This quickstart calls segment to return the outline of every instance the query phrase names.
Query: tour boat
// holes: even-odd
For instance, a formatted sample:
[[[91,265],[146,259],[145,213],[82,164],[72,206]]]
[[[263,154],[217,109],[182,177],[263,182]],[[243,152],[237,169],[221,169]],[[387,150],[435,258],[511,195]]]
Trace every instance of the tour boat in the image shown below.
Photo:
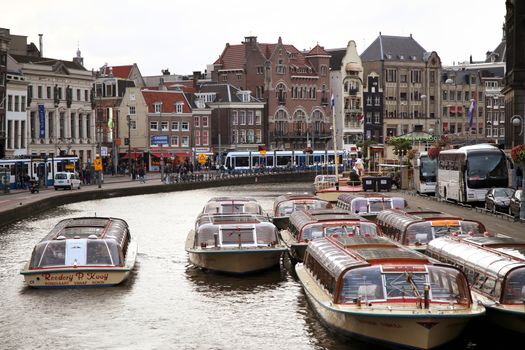
[[[243,214],[248,213],[260,215],[265,214],[261,206],[256,199],[247,197],[213,197],[208,200],[202,211],[203,214]]]
[[[297,211],[291,214],[288,228],[280,232],[283,241],[287,247],[292,261],[303,261],[304,255],[309,241],[319,238],[336,234],[341,235],[357,236],[361,235],[368,236],[373,236],[382,235],[376,224],[349,212],[341,209],[317,209],[319,210]]]
[[[99,217],[80,217],[62,220],[34,247],[30,261],[26,263],[21,272],[28,286],[38,288],[53,288],[99,286],[117,285],[127,279],[134,267],[137,253],[137,244],[132,240],[127,223],[123,219]]]
[[[472,288],[474,299],[485,305],[487,318],[499,326],[515,332],[525,334],[525,242],[502,236],[492,237],[488,236],[474,237],[465,236],[461,237],[448,236],[430,241],[427,250],[427,254],[437,259],[454,265],[463,270]]]
[[[279,196],[275,199],[273,207],[273,222],[279,230],[286,229],[288,225],[290,214],[298,210],[322,209],[332,208],[332,204],[329,202],[321,199],[315,195],[307,194],[297,194],[287,193],[287,194]]]
[[[340,195],[346,193],[352,193],[359,192],[363,191],[362,185],[358,181],[354,184],[347,178],[342,178],[336,175],[317,175],[314,180],[314,194],[321,199],[335,203]]]
[[[418,208],[405,210],[389,209],[379,212],[375,220],[385,235],[396,241],[413,249],[424,252],[428,243],[433,239],[452,234],[459,235],[482,236],[486,230],[484,225],[480,222],[474,220],[470,220],[454,215],[447,214],[442,212]]]
[[[483,315],[485,310],[483,306],[473,302],[465,275],[457,268],[440,263],[418,252],[409,249],[383,237],[373,237],[338,235],[310,241],[306,253],[304,263],[296,265],[295,269],[309,302],[324,323],[337,331],[367,340],[394,346],[428,349],[440,346],[453,340],[460,334],[471,319]]]
[[[405,199],[401,197],[392,197],[384,195],[380,193],[348,193],[339,195],[337,202],[337,207],[344,209],[370,220],[374,220],[379,212],[388,209],[403,209],[407,207],[407,203]]]
[[[190,261],[193,265],[205,269],[219,272],[235,274],[246,274],[271,268],[279,265],[282,253],[287,249],[279,241],[277,228],[263,216],[250,214],[233,214],[229,215],[213,214],[200,214],[196,221],[195,229],[189,232],[186,242],[186,250],[189,254]]]

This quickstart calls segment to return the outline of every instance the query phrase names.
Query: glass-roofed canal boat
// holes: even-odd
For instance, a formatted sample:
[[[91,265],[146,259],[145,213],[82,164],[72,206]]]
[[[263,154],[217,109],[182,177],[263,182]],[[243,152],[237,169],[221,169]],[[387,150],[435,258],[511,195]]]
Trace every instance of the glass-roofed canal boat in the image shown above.
[[[217,199],[212,199],[206,204],[205,209],[196,219],[195,228],[188,233],[185,248],[189,255],[190,262],[195,266],[205,269],[224,273],[239,274],[251,273],[271,268],[279,265],[282,253],[286,251],[286,247],[280,242],[277,229],[266,216],[235,211],[230,214],[220,214],[206,213],[206,208]],[[236,199],[233,203],[239,203]]]
[[[457,237],[449,236],[433,240],[428,245],[427,254],[437,259],[454,265],[464,271],[472,288],[474,299],[479,301],[486,307],[488,319],[498,326],[520,333],[525,334],[525,242],[516,240],[512,238],[499,236],[495,237]]]
[[[484,307],[472,302],[469,286],[465,276],[458,268],[440,263],[418,252],[411,250],[384,237],[372,237],[337,235],[314,240],[309,243],[306,253],[304,263],[295,265],[296,271],[310,304],[325,324],[338,331],[371,341],[397,346],[427,349],[437,347],[453,340],[460,334],[470,320],[484,314]]]
[[[287,229],[280,232],[281,237],[288,249],[289,254],[292,261],[303,261],[305,252],[309,241],[319,238],[336,234],[343,234],[353,236],[357,236],[361,235],[368,236],[373,236],[382,235],[376,224],[344,210],[335,208],[336,209],[322,209],[303,211],[298,211],[291,214],[289,224]]]
[[[209,199],[202,211],[203,214],[243,214],[247,213],[259,215],[264,215],[263,209],[256,199],[248,197],[214,197]]]
[[[407,201],[402,197],[392,197],[384,195],[380,193],[347,193],[345,194],[341,194],[338,198],[336,206],[342,209],[347,210],[360,216],[370,220],[374,220],[379,212],[388,209],[403,209],[407,207]]]
[[[273,217],[272,221],[279,230],[286,229],[288,225],[290,215],[294,212],[300,210],[323,209],[332,208],[332,204],[328,201],[323,200],[314,195],[308,194],[299,194],[287,193],[287,194],[279,196],[275,199],[273,207]]]
[[[79,217],[62,220],[34,247],[30,261],[26,263],[21,272],[28,286],[38,288],[82,287],[93,286],[105,286],[116,285],[122,282],[127,278],[134,267],[137,254],[137,243],[132,241],[128,225],[124,220],[116,218],[92,217]]]

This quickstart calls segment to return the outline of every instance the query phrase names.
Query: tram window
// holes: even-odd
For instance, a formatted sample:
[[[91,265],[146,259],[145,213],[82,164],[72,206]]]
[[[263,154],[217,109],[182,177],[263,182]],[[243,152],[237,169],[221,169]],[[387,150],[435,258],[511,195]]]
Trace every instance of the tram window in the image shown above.
[[[235,158],[235,166],[238,167],[249,167],[249,157],[243,157],[239,156]]]
[[[290,156],[277,156],[276,162],[276,166],[283,166],[292,165],[292,157]]]

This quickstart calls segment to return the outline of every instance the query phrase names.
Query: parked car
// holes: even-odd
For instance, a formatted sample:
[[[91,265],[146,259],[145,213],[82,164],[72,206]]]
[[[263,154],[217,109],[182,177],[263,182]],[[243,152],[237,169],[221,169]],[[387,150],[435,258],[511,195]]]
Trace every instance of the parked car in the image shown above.
[[[509,209],[510,199],[514,193],[515,190],[511,188],[491,188],[485,196],[485,208],[493,212],[501,212],[508,213]]]
[[[80,177],[77,173],[69,172],[58,172],[55,174],[54,181],[54,187],[56,191],[60,188],[66,189],[70,189],[75,188],[80,189],[81,185]]]
[[[516,190],[510,200],[509,209],[509,214],[515,218],[519,218],[520,214],[521,196],[522,190]]]

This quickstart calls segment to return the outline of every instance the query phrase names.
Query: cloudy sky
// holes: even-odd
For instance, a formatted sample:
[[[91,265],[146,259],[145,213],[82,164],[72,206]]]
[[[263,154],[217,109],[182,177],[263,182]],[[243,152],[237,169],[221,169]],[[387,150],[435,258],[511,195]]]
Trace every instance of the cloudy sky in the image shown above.
[[[87,1],[69,0],[3,0],[0,16],[0,27],[9,28],[12,34],[25,35],[38,46],[38,34],[43,32],[45,57],[72,59],[79,45],[87,69],[97,69],[106,62],[110,65],[122,65],[137,63],[143,75],[157,75],[167,67],[171,73],[190,74],[195,70],[205,71],[206,65],[216,60],[226,43],[238,44],[247,36],[257,36],[260,42],[276,43],[280,35],[285,44],[292,44],[301,50],[311,48],[318,43],[326,48],[343,48],[349,40],[354,40],[360,53],[373,42],[380,32],[384,35],[412,36],[428,51],[437,51],[444,64],[468,60],[471,54],[474,60],[484,60],[486,51],[494,49],[501,41],[505,10],[505,0],[443,0],[439,1],[417,0],[266,0],[262,1],[230,0],[171,1],[167,0],[91,0]]]

